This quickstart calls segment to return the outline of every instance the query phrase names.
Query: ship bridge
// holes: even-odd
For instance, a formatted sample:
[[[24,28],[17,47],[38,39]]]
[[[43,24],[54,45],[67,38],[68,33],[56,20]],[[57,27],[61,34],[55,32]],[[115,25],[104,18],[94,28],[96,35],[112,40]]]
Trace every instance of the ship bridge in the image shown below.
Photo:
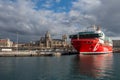
[[[70,35],[69,37],[73,39],[82,38],[95,38],[102,37],[102,34],[101,33],[89,32],[79,32],[78,34]]]

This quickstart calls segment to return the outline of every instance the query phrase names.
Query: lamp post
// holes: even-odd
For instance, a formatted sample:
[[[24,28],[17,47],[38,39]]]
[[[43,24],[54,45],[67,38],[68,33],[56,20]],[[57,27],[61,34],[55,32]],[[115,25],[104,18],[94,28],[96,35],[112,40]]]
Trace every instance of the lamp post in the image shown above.
[[[17,33],[17,53],[18,51],[18,31]]]

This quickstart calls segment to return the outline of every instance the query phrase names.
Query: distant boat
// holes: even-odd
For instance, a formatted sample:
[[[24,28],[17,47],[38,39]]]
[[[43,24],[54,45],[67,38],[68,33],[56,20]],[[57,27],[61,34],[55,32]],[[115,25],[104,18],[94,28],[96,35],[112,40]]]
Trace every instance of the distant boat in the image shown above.
[[[89,27],[84,31],[80,32],[76,34],[71,35],[69,36],[71,39],[71,43],[76,50],[81,54],[99,54],[108,53],[112,53],[113,51],[113,46],[112,48],[113,44],[112,41],[109,37],[106,37],[104,33],[100,30],[100,27],[96,27],[95,25],[90,27]]]

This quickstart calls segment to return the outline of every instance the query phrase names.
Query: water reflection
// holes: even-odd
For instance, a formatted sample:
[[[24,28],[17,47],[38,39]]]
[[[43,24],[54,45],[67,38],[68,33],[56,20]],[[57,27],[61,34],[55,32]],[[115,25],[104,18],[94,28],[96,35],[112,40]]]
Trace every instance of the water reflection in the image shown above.
[[[97,78],[102,77],[107,77],[105,76],[109,77],[110,76],[108,72],[110,72],[111,74],[113,59],[112,58],[112,54],[106,54],[102,55],[81,55],[77,56],[77,59],[76,57],[75,62],[77,62],[77,66],[78,70],[79,71],[81,75],[85,75]]]

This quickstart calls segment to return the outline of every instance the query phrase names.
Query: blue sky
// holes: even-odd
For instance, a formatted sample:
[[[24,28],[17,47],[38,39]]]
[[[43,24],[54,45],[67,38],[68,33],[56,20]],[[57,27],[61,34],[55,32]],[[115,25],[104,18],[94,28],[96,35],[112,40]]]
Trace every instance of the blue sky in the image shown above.
[[[38,2],[37,0],[36,6],[36,10],[45,9],[51,10],[55,12],[69,12],[72,6],[72,2],[77,0],[39,0]]]
[[[32,41],[39,40],[41,36],[44,36],[45,32],[48,31],[53,35],[57,34],[56,35],[56,37],[61,36],[58,34],[66,34],[68,35],[73,33],[78,32],[83,29],[94,24],[99,25],[103,28],[102,29],[108,36],[113,37],[119,37],[120,35],[119,30],[120,32],[120,10],[119,12],[120,4],[119,6],[120,1],[116,0],[0,0],[0,38],[9,38],[14,41],[15,41],[16,32],[20,33],[19,34],[20,41]]]

